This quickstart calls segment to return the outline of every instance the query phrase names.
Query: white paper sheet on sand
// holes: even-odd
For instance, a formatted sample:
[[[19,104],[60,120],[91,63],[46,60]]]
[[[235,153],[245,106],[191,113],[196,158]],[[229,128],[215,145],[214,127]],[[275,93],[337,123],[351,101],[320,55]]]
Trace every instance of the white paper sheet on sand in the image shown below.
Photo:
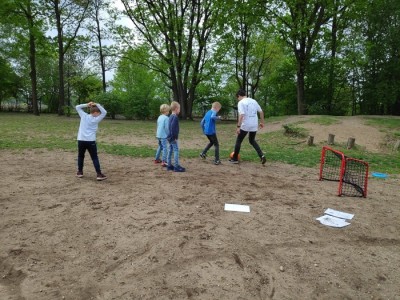
[[[350,223],[346,222],[346,220],[332,216],[328,215],[325,215],[315,219],[322,223],[320,224],[326,225],[332,227],[340,228],[343,227],[350,225]]]
[[[333,216],[339,218],[350,220],[354,217],[354,214],[347,213],[331,209],[332,208],[328,208],[324,213],[327,215]]]
[[[250,207],[246,205],[229,204],[225,204],[224,210],[226,211],[230,211],[245,212],[250,212]]]

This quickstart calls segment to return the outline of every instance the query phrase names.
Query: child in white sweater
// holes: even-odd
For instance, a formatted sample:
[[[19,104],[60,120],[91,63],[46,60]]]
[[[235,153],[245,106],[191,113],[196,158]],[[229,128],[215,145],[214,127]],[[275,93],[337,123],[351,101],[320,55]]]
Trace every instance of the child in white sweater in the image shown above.
[[[76,109],[81,119],[77,138],[78,142],[78,168],[77,177],[79,178],[83,177],[83,170],[84,160],[86,149],[89,153],[93,162],[93,164],[97,174],[97,179],[99,182],[108,178],[101,172],[100,164],[97,152],[96,137],[99,122],[106,116],[107,112],[101,105],[93,102],[88,102],[90,103],[77,105]],[[82,108],[90,107],[90,114],[86,113]]]

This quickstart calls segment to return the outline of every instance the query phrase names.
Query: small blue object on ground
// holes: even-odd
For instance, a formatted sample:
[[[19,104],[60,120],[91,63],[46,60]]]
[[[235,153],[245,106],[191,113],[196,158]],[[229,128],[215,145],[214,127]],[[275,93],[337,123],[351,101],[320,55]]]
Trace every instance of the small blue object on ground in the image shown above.
[[[374,177],[381,178],[387,178],[388,176],[387,174],[383,173],[376,172],[372,172],[372,176]]]

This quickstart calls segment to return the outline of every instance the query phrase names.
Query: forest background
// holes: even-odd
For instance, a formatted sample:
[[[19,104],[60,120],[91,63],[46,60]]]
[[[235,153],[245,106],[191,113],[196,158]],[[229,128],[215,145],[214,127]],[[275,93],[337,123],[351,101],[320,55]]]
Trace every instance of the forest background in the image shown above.
[[[238,88],[244,88],[250,96],[258,100],[267,116],[317,114],[340,115],[375,114],[400,115],[400,2],[396,0],[333,0],[329,1],[273,0],[222,1],[218,0],[121,0],[116,2],[109,0],[3,0],[0,11],[0,109],[4,111],[25,110],[37,115],[45,112],[70,115],[73,106],[91,99],[103,103],[112,117],[122,116],[128,119],[148,119],[158,116],[160,104],[175,100],[181,103],[181,117],[187,119],[202,115],[215,100],[223,104],[221,114],[228,118],[233,116],[236,100],[234,95]]]

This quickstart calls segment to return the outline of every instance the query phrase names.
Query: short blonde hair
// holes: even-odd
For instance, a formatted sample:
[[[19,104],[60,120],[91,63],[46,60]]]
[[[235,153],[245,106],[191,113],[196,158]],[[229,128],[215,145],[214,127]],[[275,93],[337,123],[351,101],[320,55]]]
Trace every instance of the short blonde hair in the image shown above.
[[[178,109],[180,106],[180,104],[178,102],[174,101],[172,101],[170,107],[172,111],[175,111],[177,107]]]
[[[170,110],[170,106],[167,104],[162,104],[160,107],[160,113],[164,114],[165,113],[169,112]]]
[[[222,106],[219,102],[216,102],[212,103],[212,108],[221,108]]]

